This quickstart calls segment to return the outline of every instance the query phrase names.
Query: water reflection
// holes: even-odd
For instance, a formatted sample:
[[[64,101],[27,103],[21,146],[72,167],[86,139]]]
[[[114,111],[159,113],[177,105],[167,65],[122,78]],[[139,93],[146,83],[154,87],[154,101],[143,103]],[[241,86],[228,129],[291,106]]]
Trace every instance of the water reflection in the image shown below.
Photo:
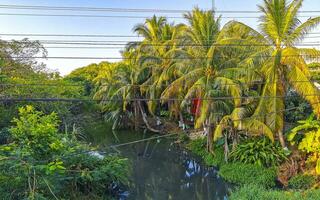
[[[198,200],[221,200],[226,199],[229,187],[217,174],[217,169],[205,167],[199,163],[195,157],[173,145],[170,139],[157,140],[147,141],[117,148],[120,153],[131,161],[133,168],[132,180],[133,186],[129,192],[122,195],[121,199],[154,200],[166,200],[170,199],[179,200],[190,200],[194,199]],[[150,135],[127,131],[117,133],[115,138],[111,131],[104,128],[95,126],[90,132],[91,139],[94,143],[99,144],[103,147],[111,144],[128,142],[150,137]]]

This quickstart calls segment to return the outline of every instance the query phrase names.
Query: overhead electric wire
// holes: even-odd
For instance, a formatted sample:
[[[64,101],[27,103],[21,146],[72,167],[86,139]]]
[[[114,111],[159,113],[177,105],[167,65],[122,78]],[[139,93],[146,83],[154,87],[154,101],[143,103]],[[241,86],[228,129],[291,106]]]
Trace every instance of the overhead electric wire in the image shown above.
[[[110,145],[102,147],[105,149],[115,149],[119,147],[130,145],[157,139],[162,138],[169,137],[180,134],[188,134],[188,132],[193,131],[202,130],[200,129],[195,129],[191,130],[184,130],[179,132],[166,134],[165,135],[151,136],[151,137],[123,143]],[[238,119],[231,119],[226,122],[220,122],[221,125],[229,125],[229,123],[236,122],[240,122],[246,120],[251,120],[255,119],[259,120],[264,117],[264,118],[270,116],[277,114],[283,114],[286,112],[295,110],[301,108],[298,106],[294,107],[271,112],[266,114],[255,115]],[[89,155],[94,152],[98,152],[100,154],[105,155],[109,153],[110,153],[110,151],[94,150],[86,150],[84,151],[71,153],[67,155],[60,155],[60,159],[62,158],[66,159],[72,157],[85,154]],[[52,160],[51,160],[45,159],[47,160],[38,160],[32,162],[34,163],[43,163],[52,162]],[[262,131],[261,135],[265,134],[264,133],[264,126],[257,127]],[[80,173],[83,171],[79,170],[67,170],[65,171],[76,172]],[[17,160],[16,157],[6,157],[3,159],[10,159]],[[96,170],[90,170],[86,172],[95,172]],[[27,160],[19,159],[21,160],[25,163],[26,161]],[[315,104],[319,104],[320,103],[315,103]],[[212,114],[216,114],[218,113],[214,113]]]
[[[288,97],[300,97],[300,95],[279,95],[277,96],[243,96],[239,97],[225,96],[218,97],[202,98],[133,98],[127,99],[117,98],[113,98],[91,99],[69,98],[47,98],[49,97],[43,98],[19,97],[4,97],[0,98],[0,102],[127,102],[146,101],[144,102],[153,101],[190,101],[195,100],[208,101],[229,100],[233,100],[238,99],[236,100],[247,99],[282,99]],[[309,97],[320,97],[320,94],[306,94],[302,96]]]
[[[204,129],[195,129],[191,130],[184,130],[179,132],[166,134],[165,135],[151,136],[151,137],[123,143],[110,145],[102,147],[105,149],[115,149],[118,147],[126,146],[128,145],[140,143],[161,138],[169,137],[180,134],[187,134],[192,131],[202,130]],[[256,115],[251,116],[238,119],[230,119],[229,121],[225,122],[220,122],[221,125],[228,125],[233,122],[238,122],[246,120],[261,119],[262,117],[266,117],[271,116],[277,114],[282,114],[286,112],[295,110],[301,108],[298,106],[294,107],[285,109],[282,109],[278,111],[274,111],[266,114]],[[110,153],[110,151],[94,150],[86,150],[84,151],[71,153],[67,155],[63,155],[59,157],[62,158],[67,158],[79,155],[87,154],[90,155],[90,153],[97,152],[100,154],[104,155]],[[32,161],[35,163],[43,163],[52,162],[52,160],[40,160]],[[262,126],[257,128],[262,131],[261,135],[265,134],[264,133],[264,127]],[[80,170],[68,170],[66,171],[77,172],[83,172]],[[16,160],[16,158],[14,157],[5,157],[5,159],[11,159]],[[93,172],[96,170],[92,170],[90,171],[86,171],[89,172]],[[212,113],[215,114],[221,114],[219,113]],[[25,162],[25,159],[21,161]],[[315,104],[319,104],[320,103],[315,103]]]
[[[39,87],[37,86],[46,87],[84,87],[84,85],[78,84],[65,84],[57,83],[59,84],[53,83],[0,83],[0,86],[23,87],[28,87],[32,86]],[[315,80],[307,80],[305,81],[289,81],[291,82],[285,81],[276,81],[272,82],[262,81],[239,82],[231,83],[225,83],[221,85],[226,86],[232,86],[239,85],[237,86],[246,85],[259,85],[270,84],[285,83],[289,84],[296,83],[301,83],[299,84],[306,83],[317,83],[317,81]],[[139,88],[148,87],[169,86],[173,86],[172,83],[167,84],[163,84],[165,83],[153,85],[155,84],[131,84],[111,83],[105,83],[101,84],[97,84],[98,87],[103,87],[107,86],[114,87],[114,86],[121,87],[135,87]],[[194,84],[192,85],[197,86],[205,85],[207,84]]]
[[[112,49],[121,50],[125,49],[125,47],[119,46],[114,47],[110,46],[103,47],[95,46],[46,46],[43,48],[48,49],[81,49],[79,50],[84,49],[97,49],[108,50]],[[311,45],[314,46],[318,46],[316,45]],[[320,47],[320,42],[319,45]]]
[[[153,43],[142,43],[145,41],[141,40],[70,40],[52,39],[40,40],[36,40],[32,39],[34,40],[27,40],[29,41],[21,40],[2,40],[2,41],[10,43],[15,42],[27,43],[28,42],[38,42],[46,44],[47,43],[77,43],[75,44],[84,43],[97,43],[102,45],[107,43],[108,44],[114,44],[112,43],[121,44],[136,43],[145,45],[150,46],[156,46],[160,45],[165,46],[185,46],[183,45],[191,46],[189,45],[196,46],[212,46],[210,45],[190,44],[181,44],[177,43],[173,44]],[[274,45],[256,44],[239,44],[235,43],[227,44],[221,44],[217,43],[212,45],[224,46],[223,45],[229,46],[227,45],[238,45],[263,46],[272,46]],[[297,43],[296,45],[312,44],[316,44],[320,43],[320,41],[307,41],[305,42]],[[211,40],[214,42],[216,41]]]
[[[108,41],[102,42],[104,41],[98,42],[99,41],[87,42],[79,42],[68,40],[70,41],[64,40],[32,40],[28,41],[20,40],[2,40],[3,42],[12,43],[17,42],[24,43],[28,43],[34,41],[34,42],[38,41],[42,44],[51,44],[72,45],[85,45],[100,46],[104,45],[105,46],[124,46],[128,45],[131,41],[127,41],[122,43],[115,43]],[[165,47],[175,46],[176,47],[210,47],[214,46],[231,47],[272,47],[275,45],[267,44],[240,44],[242,43],[236,44],[238,43],[230,44],[220,44],[216,43],[211,45],[193,44],[167,44],[157,43],[159,44],[151,43],[143,43],[143,41],[136,41],[132,43],[141,44],[145,45],[143,46]],[[296,46],[316,46],[320,45],[319,42],[307,42],[305,43],[298,43],[294,45]]]
[[[12,56],[10,57],[3,57],[1,58],[16,59],[69,59],[73,60],[72,59],[78,60],[76,59],[86,59],[91,60],[89,59],[102,60],[109,60],[107,59],[114,60],[135,60],[136,58],[116,57],[78,57],[68,56],[70,57],[64,56],[52,56],[44,57],[38,56],[22,57]],[[187,58],[189,57],[170,58],[157,58],[160,60],[195,60],[221,58],[226,58],[222,56],[217,56],[215,57],[195,57]],[[291,57],[307,57],[315,59],[317,58],[318,60],[320,57],[320,55],[306,55],[300,54],[302,55],[290,55],[282,56],[282,58]],[[277,56],[269,56],[265,55],[263,56],[252,56],[249,58],[272,58]]]
[[[35,33],[0,33],[0,36],[13,36],[32,37],[89,37],[89,38],[91,37],[96,38],[94,37],[103,38],[121,38],[123,37],[128,38],[143,38],[142,36],[136,35],[125,35],[117,34],[119,35],[113,34],[53,34]],[[307,34],[319,34],[319,36],[311,36],[309,37],[315,38],[319,38],[320,36],[320,32],[313,32]],[[309,36],[305,37],[308,38],[308,37]]]
[[[0,33],[0,36],[29,36],[34,37],[32,36],[39,37],[92,37],[105,38],[112,37],[110,38],[117,37],[115,38],[120,37],[131,37],[138,38],[142,36],[134,35],[115,35],[97,34],[47,34],[31,33],[27,34],[21,33]],[[320,35],[320,32],[319,33]]]
[[[0,13],[0,16],[20,16],[39,17],[76,17],[95,18],[117,18],[136,19],[144,19],[152,17],[153,16],[136,16],[112,15],[84,15],[76,14],[72,15],[68,14],[43,14],[25,13]],[[163,16],[167,18],[178,19],[184,19],[183,17],[175,16]]]
[[[147,8],[125,8],[103,7],[88,7],[56,6],[50,6],[32,5],[28,5],[6,4],[1,4],[0,7],[2,9],[11,9],[32,10],[45,10],[64,11],[69,10],[67,11],[98,12],[128,12],[139,13],[143,12],[148,13],[180,13],[191,12],[192,10],[173,9],[169,9]],[[262,13],[261,11],[245,10],[215,10],[215,13],[242,13],[240,14],[247,13]],[[299,13],[320,13],[320,10],[305,10],[303,11],[299,11]]]
[[[91,18],[118,18],[137,19],[144,19],[152,17],[153,16],[145,16],[117,15],[102,15],[74,14],[45,14],[27,13],[0,13],[0,16],[19,16],[38,17],[72,17]],[[238,19],[236,18],[243,19],[251,18],[254,19],[258,19],[261,17],[253,16],[222,16],[219,18],[226,19]],[[184,17],[178,16],[162,16],[164,17],[174,19],[185,19]],[[299,16],[297,17],[304,18],[309,18],[318,17],[316,16]]]

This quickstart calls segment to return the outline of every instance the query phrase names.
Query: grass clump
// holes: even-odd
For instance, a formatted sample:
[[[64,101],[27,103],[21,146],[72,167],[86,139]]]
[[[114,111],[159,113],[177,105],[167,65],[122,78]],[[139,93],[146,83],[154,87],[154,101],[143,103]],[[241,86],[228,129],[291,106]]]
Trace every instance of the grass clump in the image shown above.
[[[188,143],[187,148],[192,152],[201,157],[204,161],[206,165],[211,166],[219,167],[223,165],[224,163],[224,153],[222,148],[220,147],[215,148],[214,153],[208,153],[206,150],[206,140],[201,138],[202,139],[199,139],[193,140]]]
[[[314,176],[310,175],[306,175],[300,174],[301,175],[297,175],[291,178],[288,183],[288,187],[291,189],[301,189],[303,190],[311,188],[316,182],[316,178]]]
[[[320,190],[307,190],[303,192],[292,191],[270,190],[255,184],[248,184],[250,185],[245,185],[238,189],[232,192],[229,198],[231,200],[316,200],[320,199]]]
[[[223,177],[226,181],[233,183],[242,185],[247,184],[254,184],[259,185],[266,188],[273,187],[275,186],[275,182],[277,174],[275,168],[267,168],[260,166],[251,164],[237,163],[229,163],[222,166],[219,171],[219,175]]]

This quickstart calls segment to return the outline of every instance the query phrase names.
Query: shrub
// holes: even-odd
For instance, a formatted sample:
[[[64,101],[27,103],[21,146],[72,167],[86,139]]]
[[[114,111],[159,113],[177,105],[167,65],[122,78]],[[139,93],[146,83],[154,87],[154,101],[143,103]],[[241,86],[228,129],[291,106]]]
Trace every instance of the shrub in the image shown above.
[[[319,149],[320,143],[320,121],[316,119],[314,114],[313,113],[310,117],[305,120],[301,121],[298,121],[299,125],[292,129],[288,135],[288,141],[289,141],[293,144],[298,144],[298,149],[307,154],[307,160],[306,160],[309,165],[316,174],[320,175],[320,147]]]
[[[272,190],[268,190],[264,188],[254,184],[249,184],[251,185],[245,185],[239,189],[235,191],[232,192],[229,198],[231,200],[316,200],[320,199],[320,190],[308,190],[303,192],[291,191]]]
[[[191,151],[199,156],[203,156],[207,153],[206,150],[206,140],[201,138],[193,140],[192,140],[187,144],[187,148]]]
[[[201,157],[204,161],[206,165],[211,166],[219,167],[224,164],[224,152],[222,147],[217,147],[214,149],[214,153],[210,153],[206,151],[206,140],[204,139],[195,139],[197,140],[193,140],[188,143],[187,148],[192,152]]]
[[[290,179],[288,183],[288,187],[292,189],[303,189],[303,190],[311,188],[316,182],[316,178],[314,176],[310,175],[296,175]]]
[[[12,136],[12,143],[0,146],[0,199],[7,199],[8,195],[13,199],[49,199],[53,197],[53,194],[60,199],[77,199],[77,196],[88,197],[88,199],[106,198],[112,195],[115,191],[116,186],[128,185],[128,165],[127,160],[111,155],[97,155],[93,153],[93,149],[87,145],[76,140],[75,136],[58,133],[58,120],[56,114],[45,115],[41,112],[36,111],[32,106],[27,106],[19,109],[19,118],[14,119],[15,126],[10,129]]]
[[[224,152],[223,148],[219,147],[214,149],[214,153],[213,154],[209,153],[206,154],[203,158],[206,164],[209,166],[221,167],[224,163],[225,164],[224,156]]]
[[[272,143],[268,140],[264,138],[265,139],[257,139],[249,141],[247,141],[243,143],[238,145],[236,149],[230,153],[229,158],[231,161],[238,162],[238,161],[243,163],[252,164],[269,167],[276,166],[278,165],[287,158],[286,156],[286,152],[282,149],[280,145],[276,143],[274,144]]]
[[[219,175],[229,182],[241,185],[246,184],[255,184],[259,185],[263,187],[274,187],[275,185],[276,175],[277,177],[276,169],[272,168],[267,168],[260,166],[251,164],[237,163],[230,163],[222,166],[219,171]]]
[[[9,143],[10,139],[11,139],[11,135],[8,128],[4,128],[0,130],[0,145]]]

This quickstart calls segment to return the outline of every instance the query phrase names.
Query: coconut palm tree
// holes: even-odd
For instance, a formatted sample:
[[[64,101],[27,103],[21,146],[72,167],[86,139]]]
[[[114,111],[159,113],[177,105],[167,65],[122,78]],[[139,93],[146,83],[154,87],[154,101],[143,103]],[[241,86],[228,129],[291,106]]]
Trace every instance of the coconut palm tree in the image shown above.
[[[162,99],[176,98],[184,97],[181,106],[183,107],[188,104],[189,100],[196,98],[202,99],[199,109],[199,115],[196,115],[195,124],[195,128],[206,127],[208,135],[208,142],[209,150],[211,150],[211,143],[212,136],[211,131],[208,130],[211,125],[217,123],[225,113],[230,113],[233,107],[237,107],[241,105],[241,89],[235,80],[228,77],[230,72],[227,68],[231,66],[227,62],[226,50],[232,50],[223,47],[218,44],[224,40],[221,34],[220,25],[220,18],[216,19],[212,11],[203,11],[197,8],[183,16],[187,19],[189,26],[184,30],[183,35],[179,40],[183,53],[179,54],[185,58],[180,62],[184,65],[179,65],[175,66],[180,72],[180,76],[169,85],[162,94]],[[214,99],[223,96],[233,96],[234,100],[222,99]]]
[[[263,80],[264,84],[261,91],[259,103],[253,115],[255,119],[259,118],[260,121],[265,123],[273,132],[278,135],[281,145],[285,148],[285,141],[283,136],[284,122],[284,115],[282,111],[285,109],[284,99],[289,88],[292,88],[311,104],[316,115],[320,118],[319,92],[310,79],[310,73],[307,64],[307,62],[320,55],[320,51],[315,49],[297,47],[307,34],[320,23],[320,17],[310,18],[302,24],[298,18],[298,12],[302,5],[303,0],[294,0],[290,2],[286,0],[264,0],[264,4],[259,6],[259,10],[263,13],[260,20],[260,32],[256,31],[248,26],[241,23],[235,22],[232,24],[247,30],[250,34],[255,36],[255,40],[249,39],[235,39],[228,41],[232,43],[236,42],[243,45],[252,46],[259,46],[260,50],[254,52],[246,59],[239,64],[246,70],[255,73],[254,77]]]
[[[149,72],[149,76],[141,86],[141,91],[145,94],[147,98],[152,99],[158,99],[163,90],[167,84],[171,82],[172,78],[176,76],[174,69],[173,71],[174,66],[180,64],[177,59],[171,59],[177,57],[181,53],[179,49],[176,45],[176,41],[178,37],[181,32],[185,27],[185,25],[179,24],[178,25],[170,24],[167,22],[166,18],[153,16],[151,19],[147,19],[144,24],[139,24],[135,26],[134,31],[139,35],[144,37],[143,41],[141,42],[139,46],[141,53],[139,63],[141,70],[146,70]],[[150,100],[148,103],[149,113],[154,114],[156,108],[159,102],[158,101]]]

